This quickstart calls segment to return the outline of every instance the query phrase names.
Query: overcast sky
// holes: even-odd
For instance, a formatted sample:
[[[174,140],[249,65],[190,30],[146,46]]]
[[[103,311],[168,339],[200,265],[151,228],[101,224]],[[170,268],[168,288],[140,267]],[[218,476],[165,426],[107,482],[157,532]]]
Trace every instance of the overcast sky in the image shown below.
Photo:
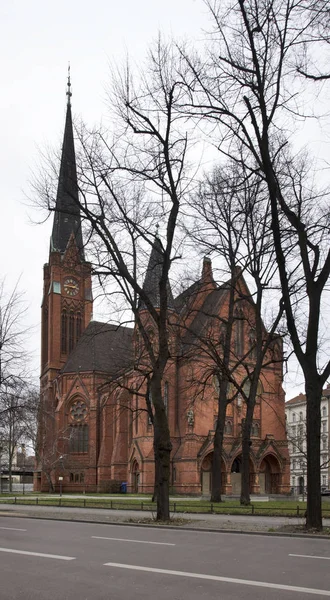
[[[42,266],[48,259],[51,219],[42,225],[31,224],[39,218],[26,204],[25,194],[30,194],[29,180],[38,160],[38,152],[46,147],[60,148],[63,132],[66,99],[65,94],[68,61],[71,65],[72,97],[73,113],[91,124],[99,122],[106,113],[106,88],[109,83],[109,64],[123,61],[127,53],[138,63],[143,60],[148,47],[160,30],[167,36],[200,40],[203,36],[202,27],[207,28],[208,18],[202,0],[142,0],[137,1],[81,0],[5,0],[0,5],[0,62],[1,66],[0,129],[2,141],[0,148],[0,191],[1,223],[0,246],[0,280],[5,276],[8,289],[21,277],[20,289],[25,290],[28,307],[28,319],[35,329],[30,341],[34,354],[34,363],[37,374],[39,362],[40,341],[40,308],[42,289]],[[287,385],[288,396],[303,390],[302,382],[292,373]]]

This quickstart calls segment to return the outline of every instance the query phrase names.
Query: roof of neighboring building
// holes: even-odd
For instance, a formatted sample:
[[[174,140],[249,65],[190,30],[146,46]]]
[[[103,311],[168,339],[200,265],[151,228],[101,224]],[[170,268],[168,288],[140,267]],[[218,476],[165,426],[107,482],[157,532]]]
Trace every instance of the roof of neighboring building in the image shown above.
[[[69,356],[68,360],[62,369],[62,373],[82,372],[93,371],[104,372],[112,376],[125,370],[133,364],[133,329],[127,327],[92,321],[88,326],[80,338],[76,346]]]
[[[299,394],[299,395],[287,401],[286,400],[285,406],[292,405],[304,404],[306,401],[306,395],[302,393]],[[328,384],[327,388],[325,388],[322,392],[322,396],[324,396],[328,398],[330,398],[330,384]]]

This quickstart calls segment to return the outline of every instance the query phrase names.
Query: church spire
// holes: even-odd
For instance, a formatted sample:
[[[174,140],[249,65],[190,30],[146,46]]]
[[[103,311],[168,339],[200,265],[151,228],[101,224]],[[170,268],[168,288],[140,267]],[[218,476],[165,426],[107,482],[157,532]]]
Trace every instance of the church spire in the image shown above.
[[[79,205],[77,177],[73,131],[71,108],[71,98],[72,94],[71,90],[70,69],[70,65],[68,70],[67,93],[67,107],[59,177],[54,218],[51,240],[51,251],[65,252],[69,240],[72,233],[74,234],[80,257],[84,259],[83,243]]]

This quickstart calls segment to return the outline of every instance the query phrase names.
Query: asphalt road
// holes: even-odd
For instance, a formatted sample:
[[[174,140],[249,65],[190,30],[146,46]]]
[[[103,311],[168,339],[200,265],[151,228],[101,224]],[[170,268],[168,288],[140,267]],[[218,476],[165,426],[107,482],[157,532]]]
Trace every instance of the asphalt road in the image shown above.
[[[198,600],[218,600],[251,599],[260,600],[330,598],[330,540],[258,536],[212,532],[176,530],[161,530],[131,526],[39,520],[8,516],[0,516],[0,600]]]

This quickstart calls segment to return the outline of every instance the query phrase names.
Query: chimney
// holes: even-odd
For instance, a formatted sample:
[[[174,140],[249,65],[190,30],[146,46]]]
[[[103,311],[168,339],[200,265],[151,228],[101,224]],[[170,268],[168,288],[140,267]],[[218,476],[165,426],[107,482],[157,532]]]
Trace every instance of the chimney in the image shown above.
[[[203,261],[202,274],[202,282],[205,283],[213,282],[212,263],[210,258],[208,257],[204,257]]]

